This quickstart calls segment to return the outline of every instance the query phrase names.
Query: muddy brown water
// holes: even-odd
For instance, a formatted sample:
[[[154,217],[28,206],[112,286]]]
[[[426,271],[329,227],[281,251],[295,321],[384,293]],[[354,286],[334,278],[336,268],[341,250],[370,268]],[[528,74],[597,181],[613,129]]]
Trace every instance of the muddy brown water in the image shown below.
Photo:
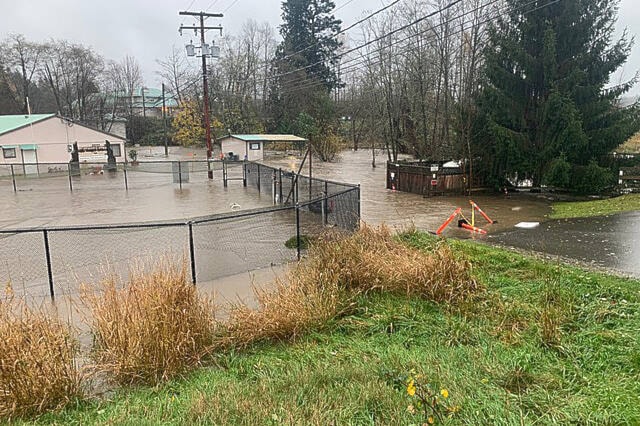
[[[7,191],[0,206],[0,228],[14,228],[59,225],[78,225],[180,219],[230,211],[235,203],[243,209],[271,206],[271,197],[260,196],[254,188],[244,188],[240,182],[231,182],[227,188],[223,188],[221,171],[215,170],[213,181],[208,181],[204,174],[192,174],[191,181],[180,190],[167,173],[130,173],[130,191],[125,191],[118,180],[104,175],[83,177],[73,192],[69,191],[66,178],[33,179],[26,190],[14,193],[7,187],[0,188]],[[640,249],[637,231],[640,227],[639,214],[617,215],[606,218],[570,221],[544,221],[551,210],[549,199],[543,195],[518,193],[510,196],[475,195],[471,197],[496,223],[488,225],[481,216],[476,215],[476,225],[486,230],[489,235],[477,235],[458,228],[454,221],[442,234],[447,237],[469,238],[557,255],[638,276]],[[414,227],[420,230],[433,232],[457,207],[461,207],[465,216],[471,220],[469,197],[426,197],[386,190],[386,158],[378,151],[376,168],[371,167],[371,150],[343,151],[334,163],[313,162],[313,176],[360,185],[362,220],[373,225],[386,224],[398,230]],[[244,273],[231,275],[222,283],[212,283],[204,287],[224,293],[227,299],[232,297],[251,298],[251,279]],[[298,170],[300,159],[294,155],[268,158],[264,163],[287,170]],[[202,151],[178,150],[172,152],[172,159],[202,157]],[[534,230],[517,230],[514,225],[525,222],[544,222]],[[141,150],[150,159],[162,159],[161,149]],[[301,173],[310,173],[306,165]],[[250,228],[238,231],[251,232]]]

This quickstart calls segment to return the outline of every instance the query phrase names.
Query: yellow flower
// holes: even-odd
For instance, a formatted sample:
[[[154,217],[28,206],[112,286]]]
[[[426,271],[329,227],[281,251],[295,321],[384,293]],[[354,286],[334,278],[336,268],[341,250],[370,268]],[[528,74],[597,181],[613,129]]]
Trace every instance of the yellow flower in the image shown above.
[[[447,389],[443,389],[440,391],[441,395],[445,398],[448,398],[449,394]]]
[[[434,418],[431,415],[428,419],[428,424],[434,424],[435,422]]]
[[[416,389],[415,384],[413,379],[411,379],[408,384],[407,387],[407,391],[408,395],[413,396],[415,395],[416,391]]]

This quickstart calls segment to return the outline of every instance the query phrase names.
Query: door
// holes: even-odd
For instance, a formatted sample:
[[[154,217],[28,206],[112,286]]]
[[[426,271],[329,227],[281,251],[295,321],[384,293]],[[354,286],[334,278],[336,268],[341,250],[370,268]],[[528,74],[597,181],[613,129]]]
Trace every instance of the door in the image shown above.
[[[25,175],[31,175],[38,174],[37,159],[36,150],[22,150],[22,155],[24,167]]]

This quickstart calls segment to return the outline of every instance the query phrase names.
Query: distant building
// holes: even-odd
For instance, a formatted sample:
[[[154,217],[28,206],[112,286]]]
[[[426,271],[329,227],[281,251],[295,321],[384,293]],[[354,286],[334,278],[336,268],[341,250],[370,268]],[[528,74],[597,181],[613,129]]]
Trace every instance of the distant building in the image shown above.
[[[140,116],[153,117],[162,117],[162,107],[163,105],[162,90],[157,88],[142,87],[135,89],[131,97],[131,106],[133,114]],[[179,106],[177,101],[173,95],[165,92],[165,101],[166,115],[170,117],[173,113]]]
[[[230,154],[237,155],[239,160],[245,159],[249,161],[260,161],[264,159],[264,155],[265,145],[281,143],[291,143],[299,145],[306,143],[306,139],[293,135],[287,135],[277,134],[273,135],[263,134],[231,134],[218,139],[221,146],[221,151],[227,158]]]
[[[53,114],[34,114],[32,115],[8,115],[0,116],[0,165],[7,164],[21,165],[15,172],[31,173],[38,168],[34,166],[43,163],[66,163],[70,162],[73,143],[77,142],[79,150],[79,161],[84,162],[107,162],[107,155],[104,142],[110,141],[116,161],[125,162],[125,138],[93,128]]]

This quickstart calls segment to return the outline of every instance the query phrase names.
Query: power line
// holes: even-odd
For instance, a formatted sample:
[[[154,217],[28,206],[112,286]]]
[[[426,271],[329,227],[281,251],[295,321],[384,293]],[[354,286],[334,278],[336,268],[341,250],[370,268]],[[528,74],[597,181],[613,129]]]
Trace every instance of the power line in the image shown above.
[[[310,80],[303,78],[297,81],[291,82],[290,86],[279,92],[280,93],[291,93],[308,88],[325,85],[324,83],[317,80]],[[349,66],[353,69],[348,69],[344,74],[363,70],[362,66],[366,65],[368,67],[382,63],[391,58],[405,54],[411,49],[408,46],[405,50],[401,50],[391,55],[387,58],[381,58],[377,61],[371,62],[367,59],[363,59],[358,63]],[[523,12],[523,14],[528,14],[562,1],[563,0],[553,0],[548,3]],[[433,29],[432,27],[420,33],[411,35],[402,40],[403,41],[420,35]],[[476,24],[477,25],[482,25],[494,20],[499,16],[494,16]],[[465,28],[449,34],[449,36],[454,36],[476,25],[472,25],[471,27]],[[522,7],[538,2],[537,0],[533,0]],[[385,46],[375,50],[379,51],[389,46]],[[502,14],[508,7],[497,14]],[[307,84],[299,84],[306,80]],[[517,9],[509,9],[512,11],[519,10]],[[443,25],[445,23],[442,23],[437,26]]]
[[[334,8],[334,12],[340,10],[345,7],[349,4],[353,2],[355,0],[349,0],[347,1],[343,4],[335,9]]]
[[[351,72],[362,71],[373,65],[380,64],[390,59],[407,53],[410,47],[407,47],[407,49],[399,51],[385,58],[381,58],[373,62],[368,62],[368,59],[363,59],[360,63],[351,65],[352,69],[344,73],[347,74]],[[323,85],[324,83],[314,80],[307,80],[308,84],[303,84],[293,85],[289,88],[280,93],[292,93],[296,91]],[[561,1],[562,0],[553,0],[553,1],[525,12],[523,14],[531,13]],[[473,24],[471,27],[461,29],[453,33],[449,34],[451,36],[456,35],[474,26]],[[480,25],[490,22],[497,17],[491,17],[477,24]],[[536,3],[536,0],[533,0],[527,4]],[[415,37],[417,35],[411,35],[409,38]],[[364,69],[363,66],[367,66]],[[383,49],[381,48],[377,50]]]
[[[361,49],[375,42],[383,39],[400,31],[412,26],[448,9],[463,0],[456,0],[443,8],[430,13],[412,22],[390,32],[351,49],[336,56],[340,58],[348,54]],[[300,71],[323,62],[319,61],[316,63],[290,71],[289,72],[269,77],[271,79]],[[487,6],[488,5],[483,5],[456,17],[449,19],[452,20],[473,12]],[[445,23],[443,23],[433,26],[422,32],[422,33],[431,31],[436,28],[443,25]],[[306,76],[297,78],[299,82],[305,81],[307,80]],[[406,38],[406,39],[420,35],[418,34],[413,34]],[[358,59],[357,58],[348,60],[350,62]],[[490,4],[500,0],[492,0]],[[288,85],[290,82],[286,82]]]
[[[408,24],[402,26],[384,35],[348,50],[339,54],[334,58],[340,58],[348,54],[358,50],[380,40],[412,26],[449,9],[457,4],[462,2],[464,0],[454,0],[446,6],[428,14]],[[298,71],[302,71],[321,64],[325,64],[325,61],[321,60],[305,66],[269,77],[269,79],[273,79],[284,76],[289,75]]]
[[[335,36],[342,34],[360,24],[370,19],[380,13],[395,5],[404,0],[396,0],[384,7],[377,10],[365,17],[352,24],[346,28],[341,30],[334,35]],[[318,45],[319,41],[293,53],[288,54],[282,58],[276,59],[275,63],[276,62],[280,62],[290,58]],[[350,3],[350,1],[341,6],[343,7]],[[459,0],[457,1],[463,1]]]
[[[227,12],[230,9],[240,0],[234,0],[227,8],[223,10],[223,13]]]

